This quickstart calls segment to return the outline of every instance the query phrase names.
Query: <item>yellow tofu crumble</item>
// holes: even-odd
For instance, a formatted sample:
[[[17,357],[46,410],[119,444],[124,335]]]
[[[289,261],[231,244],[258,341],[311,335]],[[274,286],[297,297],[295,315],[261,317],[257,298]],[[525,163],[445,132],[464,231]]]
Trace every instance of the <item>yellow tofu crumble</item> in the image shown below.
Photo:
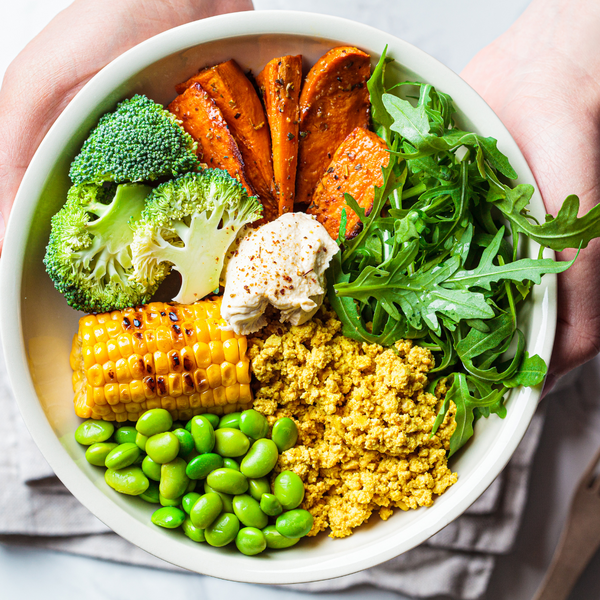
[[[288,326],[274,321],[249,340],[249,355],[256,380],[254,408],[267,416],[271,425],[280,417],[291,417],[299,427],[298,445],[281,454],[275,472],[290,470],[302,477],[306,491],[302,507],[311,512],[315,522],[309,536],[330,529],[330,537],[347,537],[376,510],[384,521],[391,516],[395,507],[404,510],[432,505],[435,496],[443,493],[457,481],[457,475],[447,467],[447,453],[450,438],[456,427],[454,404],[434,437],[430,435],[440,401],[446,390],[443,382],[437,386],[436,395],[425,392],[428,382],[427,373],[435,365],[431,352],[408,341],[397,341],[395,349],[354,341],[341,334],[341,321],[323,307],[313,320],[301,326]]]

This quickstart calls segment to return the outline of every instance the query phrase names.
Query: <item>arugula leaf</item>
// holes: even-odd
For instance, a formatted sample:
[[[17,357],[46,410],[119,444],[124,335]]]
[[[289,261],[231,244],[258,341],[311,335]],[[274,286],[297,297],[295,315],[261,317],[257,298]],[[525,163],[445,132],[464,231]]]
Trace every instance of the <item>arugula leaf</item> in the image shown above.
[[[428,142],[430,138],[430,125],[424,105],[420,105],[416,108],[409,102],[390,94],[383,94],[382,100],[386,110],[390,114],[394,121],[390,128],[412,143],[417,149]]]
[[[547,367],[544,361],[537,355],[531,356],[525,351],[524,359],[515,376],[508,379],[503,382],[506,387],[511,388],[520,385],[528,387],[536,386],[542,383],[547,373]]]

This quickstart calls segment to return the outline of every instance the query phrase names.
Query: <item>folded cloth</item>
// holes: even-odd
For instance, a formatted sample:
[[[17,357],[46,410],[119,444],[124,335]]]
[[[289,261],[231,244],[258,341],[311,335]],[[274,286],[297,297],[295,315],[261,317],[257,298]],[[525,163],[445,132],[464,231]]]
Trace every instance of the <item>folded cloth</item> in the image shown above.
[[[313,592],[339,590],[359,585],[370,585],[419,598],[446,596],[460,600],[474,600],[484,593],[493,569],[496,555],[509,551],[515,539],[524,507],[532,461],[542,428],[544,410],[539,410],[507,468],[478,500],[464,514],[422,545],[383,564],[351,575],[333,580],[288,586],[294,589]],[[20,416],[8,382],[5,363],[0,349],[0,410],[4,417],[0,422],[0,542],[32,546],[155,568],[182,570],[146,553],[113,533],[74,498],[56,477],[32,440]]]

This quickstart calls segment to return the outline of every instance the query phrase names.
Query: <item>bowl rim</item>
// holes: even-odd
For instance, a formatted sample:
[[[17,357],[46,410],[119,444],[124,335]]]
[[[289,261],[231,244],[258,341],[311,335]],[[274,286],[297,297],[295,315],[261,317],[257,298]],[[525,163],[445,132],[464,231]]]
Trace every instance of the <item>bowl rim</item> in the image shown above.
[[[269,34],[308,36],[318,39],[351,39],[356,46],[375,35],[381,37],[381,47],[389,40],[407,56],[414,57],[426,65],[425,72],[435,72],[438,86],[462,87],[461,96],[478,105],[513,144],[510,154],[522,158],[518,168],[521,178],[534,182],[533,176],[516,144],[499,119],[479,95],[447,67],[423,51],[403,40],[370,26],[340,17],[306,12],[274,10],[225,14],[186,24],[162,33],[135,46],[108,64],[79,91],[52,126],[33,157],[19,188],[8,224],[0,267],[0,331],[11,383],[23,418],[34,440],[61,481],[91,512],[118,534],[155,556],[189,570],[239,582],[281,584],[302,583],[347,575],[379,564],[413,548],[457,518],[483,493],[505,466],[525,433],[539,400],[541,389],[522,388],[508,410],[517,412],[517,426],[508,432],[505,426],[489,449],[495,458],[492,464],[479,462],[467,483],[446,505],[446,511],[434,514],[425,528],[420,522],[410,524],[401,539],[384,539],[375,549],[370,546],[345,552],[339,557],[314,564],[302,560],[294,567],[283,568],[278,561],[264,568],[232,569],[229,557],[201,567],[176,552],[171,553],[177,540],[148,536],[147,525],[142,525],[98,491],[92,481],[82,475],[54,432],[37,398],[22,335],[22,284],[27,232],[34,214],[34,207],[26,198],[37,196],[54,163],[53,148],[59,147],[66,134],[86,117],[87,104],[98,94],[106,95],[140,71],[165,57],[205,43],[231,38]],[[546,275],[543,282],[546,325],[543,347],[547,363],[552,348],[556,324],[556,275]]]

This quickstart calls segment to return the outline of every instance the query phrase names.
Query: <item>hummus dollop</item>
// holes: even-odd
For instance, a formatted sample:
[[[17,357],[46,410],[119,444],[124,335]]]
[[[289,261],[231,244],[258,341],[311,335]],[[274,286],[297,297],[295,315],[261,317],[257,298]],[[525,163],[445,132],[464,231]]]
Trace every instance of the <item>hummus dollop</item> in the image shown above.
[[[325,272],[332,258],[340,250],[326,230],[314,217],[303,213],[287,213],[277,219],[254,230],[250,229],[240,241],[228,262],[225,275],[225,288],[221,309],[221,315],[236,333],[244,335],[258,331],[267,323],[264,313],[269,303],[280,311],[280,321],[299,325],[309,320],[322,304],[325,293]]]

